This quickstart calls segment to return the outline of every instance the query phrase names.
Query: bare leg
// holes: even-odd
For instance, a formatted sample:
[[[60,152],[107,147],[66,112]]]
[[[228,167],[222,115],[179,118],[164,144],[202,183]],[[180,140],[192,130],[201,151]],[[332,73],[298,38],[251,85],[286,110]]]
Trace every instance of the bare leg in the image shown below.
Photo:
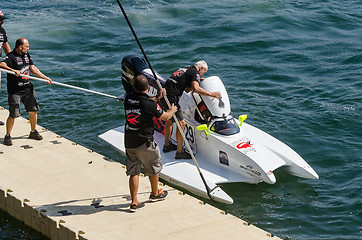
[[[179,128],[178,127],[176,132],[177,148],[177,152],[182,152],[183,150],[183,140],[180,130],[179,132]],[[179,122],[182,129],[182,131],[184,131],[185,125],[185,120],[183,120],[179,121]]]
[[[165,144],[163,145],[170,145],[171,143],[170,139],[171,137],[173,122],[170,120],[168,120],[165,125],[164,129],[165,133]]]
[[[6,134],[10,134],[13,128],[15,120],[16,119],[9,116],[7,119],[6,124]]]
[[[158,186],[159,176],[158,174],[154,176],[149,176],[150,184],[151,182],[151,190],[153,195],[157,195],[158,193]]]
[[[29,118],[31,129],[31,131],[35,130],[37,122],[37,112],[33,111],[32,111],[30,112],[29,113]]]
[[[138,189],[139,183],[139,175],[132,175],[134,176],[130,176],[129,183],[130,192],[132,200],[132,204],[138,204],[139,202],[137,196]]]

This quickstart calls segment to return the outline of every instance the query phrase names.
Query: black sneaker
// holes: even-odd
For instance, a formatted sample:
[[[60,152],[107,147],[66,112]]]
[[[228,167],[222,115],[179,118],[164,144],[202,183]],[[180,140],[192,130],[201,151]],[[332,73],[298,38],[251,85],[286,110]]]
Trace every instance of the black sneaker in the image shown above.
[[[0,126],[5,125],[5,123],[1,121],[0,122]]]
[[[31,131],[29,135],[30,140],[31,139],[38,140],[42,140],[43,138],[39,133],[37,130],[33,130],[35,131]]]
[[[129,211],[134,212],[135,212],[145,207],[145,204],[143,203],[139,203],[137,204],[131,204],[129,210]]]
[[[182,152],[176,152],[175,159],[192,159],[191,155],[183,150]]]
[[[10,146],[13,145],[12,140],[10,134],[6,134],[8,135],[5,135],[4,139],[4,143],[6,146]]]
[[[163,191],[160,189],[158,194],[157,195],[153,195],[152,192],[149,197],[149,200],[154,202],[155,201],[159,201],[163,200],[167,197],[168,193],[165,189],[165,191]]]
[[[163,152],[166,153],[172,151],[177,150],[177,145],[176,145],[172,143],[169,145],[164,145],[163,148]]]

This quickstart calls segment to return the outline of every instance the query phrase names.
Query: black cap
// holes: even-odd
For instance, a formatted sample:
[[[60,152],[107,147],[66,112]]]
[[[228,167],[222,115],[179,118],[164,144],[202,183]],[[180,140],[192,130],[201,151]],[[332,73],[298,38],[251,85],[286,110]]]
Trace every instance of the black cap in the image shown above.
[[[0,11],[0,20],[9,19],[2,13],[4,12]]]

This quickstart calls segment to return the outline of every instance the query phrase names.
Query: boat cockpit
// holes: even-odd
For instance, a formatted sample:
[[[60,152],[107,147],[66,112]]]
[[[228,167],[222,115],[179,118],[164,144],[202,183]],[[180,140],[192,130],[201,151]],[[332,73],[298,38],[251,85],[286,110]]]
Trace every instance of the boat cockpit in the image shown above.
[[[216,133],[223,135],[231,135],[239,133],[240,131],[239,125],[236,122],[234,118],[230,115],[225,116],[221,117],[215,117],[213,116],[200,95],[192,92],[191,95],[196,106],[195,117],[194,115],[195,120],[202,124],[206,124],[208,127],[208,129]]]

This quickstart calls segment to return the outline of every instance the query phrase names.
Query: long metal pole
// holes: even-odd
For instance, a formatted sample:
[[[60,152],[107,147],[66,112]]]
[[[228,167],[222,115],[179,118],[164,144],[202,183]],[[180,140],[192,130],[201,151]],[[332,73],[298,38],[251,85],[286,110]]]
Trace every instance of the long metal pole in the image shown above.
[[[111,95],[104,93],[99,92],[83,88],[75,86],[62,83],[54,81],[52,81],[52,84],[70,88],[91,93],[100,95],[118,100],[118,101],[122,101],[123,100],[122,98]],[[41,78],[20,74],[21,77],[27,78],[35,80],[44,82],[49,83],[49,81]],[[15,74],[15,72],[8,70],[0,68],[0,71],[10,74],[16,75]]]
[[[220,187],[218,186],[217,185],[214,189],[210,189],[206,182],[206,181],[202,173],[194,155],[181,127],[178,120],[174,114],[173,117],[188,150],[189,151],[195,165],[205,186],[208,195],[211,200],[214,201],[214,200],[211,195],[211,192],[216,189]],[[121,0],[117,0],[117,1],[122,12],[134,36],[152,72],[160,90],[162,89],[162,85],[161,85],[149,60],[131,24],[123,7],[120,1]],[[169,108],[171,107],[171,105],[166,95],[164,98]]]

